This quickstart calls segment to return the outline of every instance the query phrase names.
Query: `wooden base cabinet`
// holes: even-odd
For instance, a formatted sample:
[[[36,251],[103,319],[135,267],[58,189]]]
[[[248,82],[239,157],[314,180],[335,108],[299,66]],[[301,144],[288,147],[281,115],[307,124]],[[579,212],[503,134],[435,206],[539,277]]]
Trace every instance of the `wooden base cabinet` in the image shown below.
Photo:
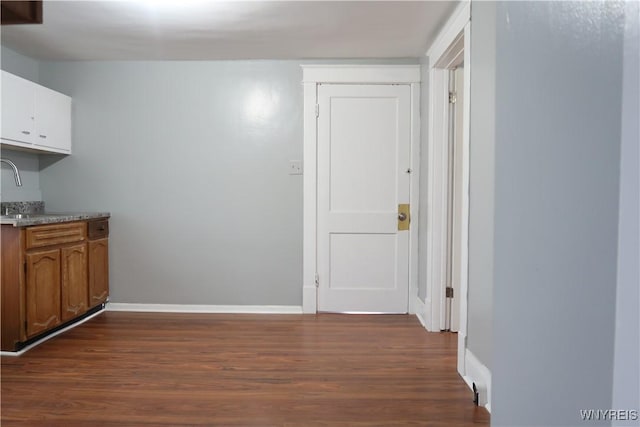
[[[61,275],[62,279],[61,288],[61,311],[62,321],[68,321],[86,312],[88,308],[88,281],[87,258],[87,245],[84,243],[61,249]]]
[[[60,272],[60,249],[54,249],[26,254],[26,314],[25,325],[27,338],[34,336],[61,323],[60,306],[61,281]]]
[[[1,347],[3,351],[14,351],[30,339],[81,316],[91,309],[105,302],[108,296],[108,220],[84,221],[17,228],[9,225],[2,225],[1,274],[2,278],[1,321]]]
[[[92,307],[106,302],[109,291],[109,278],[108,255],[108,238],[104,238],[97,240],[88,242],[89,252],[89,306]]]

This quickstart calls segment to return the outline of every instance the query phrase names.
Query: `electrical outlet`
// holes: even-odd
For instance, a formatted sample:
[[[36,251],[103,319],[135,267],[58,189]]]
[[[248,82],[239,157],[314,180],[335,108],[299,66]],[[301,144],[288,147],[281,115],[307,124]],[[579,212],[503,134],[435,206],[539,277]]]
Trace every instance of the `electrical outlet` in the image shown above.
[[[289,175],[302,175],[303,171],[302,166],[302,161],[300,160],[290,160],[289,163]]]

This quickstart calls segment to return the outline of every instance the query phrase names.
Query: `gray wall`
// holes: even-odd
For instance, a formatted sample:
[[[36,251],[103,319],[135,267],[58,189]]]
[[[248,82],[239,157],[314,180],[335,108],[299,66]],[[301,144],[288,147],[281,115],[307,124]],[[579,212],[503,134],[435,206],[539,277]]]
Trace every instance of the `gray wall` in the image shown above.
[[[639,101],[640,87],[640,66],[639,62],[640,46],[639,40],[640,36],[640,2],[627,2],[626,19],[627,20],[624,50],[621,161],[620,195],[617,292],[613,390],[613,408],[623,408],[640,410],[640,316],[640,269],[638,261],[640,257],[639,201],[640,195],[640,127],[638,119],[640,115]],[[638,421],[614,421],[613,426],[638,425]]]
[[[15,183],[13,170],[7,165],[2,162],[1,177],[1,181],[0,200],[4,202],[11,201],[42,201],[42,194],[40,188],[39,160],[37,154],[3,148],[0,151],[0,157],[12,160],[18,167],[22,183],[22,187],[17,187]]]
[[[195,62],[42,62],[40,74],[42,84],[73,97],[73,155],[41,158],[41,184],[47,209],[111,211],[110,259],[111,301],[133,303],[301,305],[302,244],[302,176],[288,176],[288,159],[302,159],[302,73],[298,62],[275,61]]]
[[[616,286],[623,46],[623,8],[619,2],[502,2],[497,5],[496,26],[496,80],[495,192],[493,314],[494,318],[492,424],[496,426],[555,426],[608,425],[609,421],[581,421],[579,409],[611,409]],[[479,25],[475,15],[473,25]]]
[[[495,2],[473,2],[471,11],[472,15],[471,34],[470,143],[469,233],[468,321],[467,338],[467,348],[486,366],[491,368],[492,364],[493,257],[494,197],[495,92]]]
[[[22,187],[16,187],[12,170],[7,165],[3,164],[1,170],[1,177],[0,200],[5,201],[38,201],[42,200],[40,185],[38,158],[37,154],[12,150],[3,147],[0,151],[2,157],[11,159],[19,168],[22,180]],[[0,49],[0,66],[3,70],[38,83],[39,69],[38,61],[22,55],[2,46]]]
[[[38,61],[34,59],[16,52],[13,50],[4,46],[0,46],[0,64],[2,69],[13,74],[34,82],[39,82],[39,65]]]
[[[90,210],[111,212],[111,302],[128,303],[216,304],[237,305],[302,305],[302,176],[288,175],[288,160],[302,160],[303,139],[302,124],[303,97],[300,61],[179,61],[171,62],[41,62],[40,83],[73,97],[73,154],[69,156],[40,156],[42,194],[48,210]],[[415,63],[416,59],[376,61],[348,61],[362,63]]]

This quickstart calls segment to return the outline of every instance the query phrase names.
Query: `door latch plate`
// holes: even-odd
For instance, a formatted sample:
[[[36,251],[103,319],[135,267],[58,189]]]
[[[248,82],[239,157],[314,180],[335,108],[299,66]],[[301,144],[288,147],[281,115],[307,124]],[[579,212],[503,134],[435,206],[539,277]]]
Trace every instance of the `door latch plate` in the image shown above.
[[[409,230],[410,222],[410,204],[398,204],[398,231],[404,231]]]

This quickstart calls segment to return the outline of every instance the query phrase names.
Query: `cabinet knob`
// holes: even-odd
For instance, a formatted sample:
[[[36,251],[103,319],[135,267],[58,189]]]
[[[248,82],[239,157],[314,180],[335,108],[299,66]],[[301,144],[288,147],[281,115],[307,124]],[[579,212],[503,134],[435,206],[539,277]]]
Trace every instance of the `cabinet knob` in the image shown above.
[[[27,135],[31,134],[30,133],[30,131],[23,130],[21,133]]]
[[[39,137],[42,138],[47,138],[47,136],[45,135],[40,134]]]

